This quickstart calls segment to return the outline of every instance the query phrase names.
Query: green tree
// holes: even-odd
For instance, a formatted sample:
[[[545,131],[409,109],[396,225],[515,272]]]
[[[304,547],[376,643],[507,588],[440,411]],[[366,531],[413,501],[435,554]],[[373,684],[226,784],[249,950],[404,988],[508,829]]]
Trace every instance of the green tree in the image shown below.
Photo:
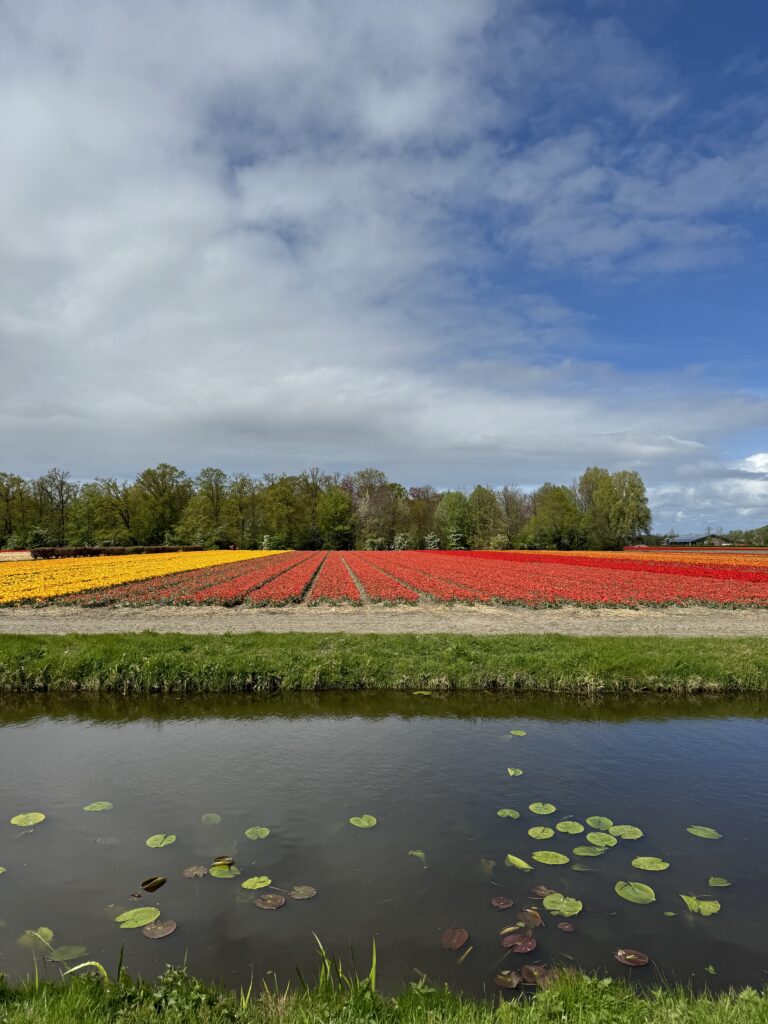
[[[470,529],[470,521],[467,496],[459,491],[447,491],[441,498],[435,513],[435,524],[440,533],[444,545],[450,549],[462,549],[466,547]]]
[[[318,500],[317,517],[322,547],[331,550],[344,550],[354,547],[355,532],[353,499],[349,492],[336,485],[331,485],[321,493]]]
[[[169,464],[161,463],[157,467],[145,469],[137,478],[136,485],[139,496],[139,515],[141,539],[144,543],[161,544],[165,542],[180,521],[182,513],[193,492],[193,484],[189,477],[181,470]]]
[[[467,500],[467,509],[469,524],[469,545],[475,549],[486,549],[490,547],[491,539],[497,535],[504,525],[504,521],[496,494],[490,488],[478,485],[473,489]]]
[[[532,500],[534,513],[526,528],[524,534],[531,546],[539,548],[550,548],[568,550],[582,548],[584,541],[582,515],[574,491],[569,487],[546,483],[534,493]]]

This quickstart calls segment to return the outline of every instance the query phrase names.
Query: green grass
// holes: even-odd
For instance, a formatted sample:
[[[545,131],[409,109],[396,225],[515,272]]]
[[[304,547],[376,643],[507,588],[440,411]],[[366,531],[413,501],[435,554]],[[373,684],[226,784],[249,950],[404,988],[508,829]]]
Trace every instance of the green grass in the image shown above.
[[[521,690],[589,694],[649,692],[768,692],[768,638],[660,638],[540,636],[391,635],[301,634],[191,635],[142,633],[132,634],[38,636],[0,635],[0,691],[74,691],[127,693],[346,690],[364,689]]]
[[[681,990],[661,989],[641,994],[623,983],[568,975],[534,996],[476,1000],[423,986],[412,986],[393,999],[376,994],[369,980],[327,983],[306,991],[269,990],[229,993],[188,978],[182,971],[170,970],[155,983],[135,983],[123,976],[120,984],[103,982],[97,978],[80,978],[64,983],[32,983],[16,988],[0,988],[0,1024],[158,1024],[327,1024],[755,1024],[768,1021],[768,995],[750,989],[713,996],[694,996]]]

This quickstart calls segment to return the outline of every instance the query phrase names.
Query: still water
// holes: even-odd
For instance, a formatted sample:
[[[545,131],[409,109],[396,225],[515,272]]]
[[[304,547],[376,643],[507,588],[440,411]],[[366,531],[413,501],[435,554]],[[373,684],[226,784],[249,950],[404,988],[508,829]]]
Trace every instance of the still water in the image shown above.
[[[364,973],[375,937],[381,986],[390,990],[423,976],[472,993],[493,990],[496,971],[529,963],[564,964],[622,977],[631,973],[612,959],[619,946],[642,950],[652,962],[631,972],[634,981],[677,980],[698,988],[765,983],[768,965],[765,891],[768,884],[768,703],[753,699],[577,701],[535,697],[331,693],[264,698],[114,700],[3,698],[0,722],[0,888],[0,971],[16,978],[33,972],[33,952],[17,941],[27,929],[51,929],[51,946],[84,947],[66,966],[92,957],[114,971],[123,946],[127,969],[148,977],[185,958],[196,975],[238,986],[275,972],[280,981],[317,972],[316,933],[328,949]],[[588,833],[531,839],[527,829],[600,816],[642,829],[642,839],[621,839],[597,858],[574,856]],[[502,950],[498,933],[525,907],[539,908],[544,924],[533,931],[539,946],[526,956]],[[152,906],[179,925],[170,937],[153,941],[114,922],[121,911]],[[583,902],[568,934],[530,891],[541,885]],[[185,867],[210,865],[216,856],[232,856],[238,877],[185,879]],[[253,900],[268,893],[286,894],[295,885],[312,885],[318,896],[264,911]],[[619,880],[651,885],[657,900],[641,906],[622,900],[613,889]],[[689,912],[679,894],[720,901],[721,910],[709,918]],[[470,939],[458,954],[441,948],[441,934],[450,927],[465,928]],[[670,863],[668,870],[652,872],[632,868],[632,859],[649,856]],[[541,865],[532,854],[551,849],[570,857],[567,865]],[[46,819],[31,829],[10,824],[12,816],[36,810]],[[129,899],[149,876],[168,877],[158,892]],[[240,884],[253,875],[271,878],[272,888],[249,893]],[[701,839],[685,831],[690,824],[714,828],[723,838]],[[174,834],[175,843],[153,850],[145,841],[154,834]],[[533,866],[529,873],[504,865],[509,852]],[[555,812],[539,816],[528,809],[535,801],[554,804]],[[349,818],[375,815],[375,828],[355,828]],[[255,825],[270,829],[268,838],[251,840],[244,833]],[[489,901],[500,894],[515,904],[500,912]],[[86,813],[85,804],[108,801],[112,810]],[[711,888],[710,876],[728,879],[730,887]],[[518,810],[520,818],[498,817],[501,808]],[[204,814],[221,817],[218,824],[202,824]]]

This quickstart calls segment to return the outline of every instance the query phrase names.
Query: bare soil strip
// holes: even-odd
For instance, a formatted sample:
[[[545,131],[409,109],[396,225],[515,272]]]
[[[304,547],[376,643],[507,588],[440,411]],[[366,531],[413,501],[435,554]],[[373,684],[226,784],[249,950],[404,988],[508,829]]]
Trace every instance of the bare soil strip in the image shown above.
[[[436,633],[482,635],[528,634],[558,634],[583,636],[768,637],[768,609],[724,609],[692,606],[651,609],[596,609],[572,607],[545,609],[421,605],[417,607],[385,607],[369,604],[362,607],[305,607],[263,608],[181,607],[126,608],[28,607],[0,608],[0,634],[135,633],[149,630],[160,633],[211,634],[263,632],[338,633],[361,634]]]

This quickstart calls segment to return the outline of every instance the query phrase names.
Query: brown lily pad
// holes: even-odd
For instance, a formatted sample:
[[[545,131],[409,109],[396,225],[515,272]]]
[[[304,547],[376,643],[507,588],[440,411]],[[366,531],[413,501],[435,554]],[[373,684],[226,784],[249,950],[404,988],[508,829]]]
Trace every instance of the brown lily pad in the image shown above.
[[[289,891],[289,897],[295,900],[306,900],[314,898],[317,894],[317,890],[311,886],[307,885],[296,885]]]
[[[233,857],[229,856],[218,856],[213,859],[212,864],[214,866],[219,866],[230,867],[234,865],[235,861]]]
[[[501,944],[504,948],[508,949],[515,953],[524,954],[532,952],[537,946],[537,940],[532,936],[519,933],[512,933],[502,937]]]
[[[177,923],[171,919],[163,921],[158,920],[149,924],[142,929],[142,934],[149,939],[161,939],[170,936],[177,928]]]
[[[543,898],[556,892],[545,885],[539,884],[532,887],[531,892],[532,895],[541,898]]]
[[[458,927],[454,927],[446,930],[441,937],[441,944],[443,949],[450,950],[458,950],[468,941],[469,935],[465,929]]]
[[[639,967],[647,965],[649,961],[649,957],[644,953],[638,950],[622,948],[615,951],[614,958],[621,964],[631,967]]]
[[[268,910],[273,910],[281,908],[286,902],[285,897],[276,893],[271,893],[260,897],[255,900],[255,905],[261,909]]]
[[[189,879],[195,879],[205,877],[208,873],[208,869],[206,866],[198,865],[193,865],[184,869],[182,873],[183,877]]]
[[[571,933],[575,931],[575,927],[572,923],[567,921],[563,921],[558,924],[557,928],[563,932]]]
[[[505,910],[511,908],[514,904],[513,900],[504,896],[495,896],[491,898],[491,905],[498,910]]]
[[[551,981],[552,971],[547,967],[543,965],[527,965],[522,968],[522,975],[525,982],[529,984],[534,984],[541,988],[546,988]]]
[[[494,980],[496,985],[502,988],[511,989],[516,989],[520,984],[522,980],[522,976],[519,971],[511,970],[503,970],[496,974]]]
[[[526,908],[518,912],[518,920],[528,928],[536,928],[543,925],[543,921],[538,911],[534,908]]]
[[[167,880],[166,876],[152,876],[144,880],[141,884],[141,889],[148,893],[153,893],[166,884]]]

